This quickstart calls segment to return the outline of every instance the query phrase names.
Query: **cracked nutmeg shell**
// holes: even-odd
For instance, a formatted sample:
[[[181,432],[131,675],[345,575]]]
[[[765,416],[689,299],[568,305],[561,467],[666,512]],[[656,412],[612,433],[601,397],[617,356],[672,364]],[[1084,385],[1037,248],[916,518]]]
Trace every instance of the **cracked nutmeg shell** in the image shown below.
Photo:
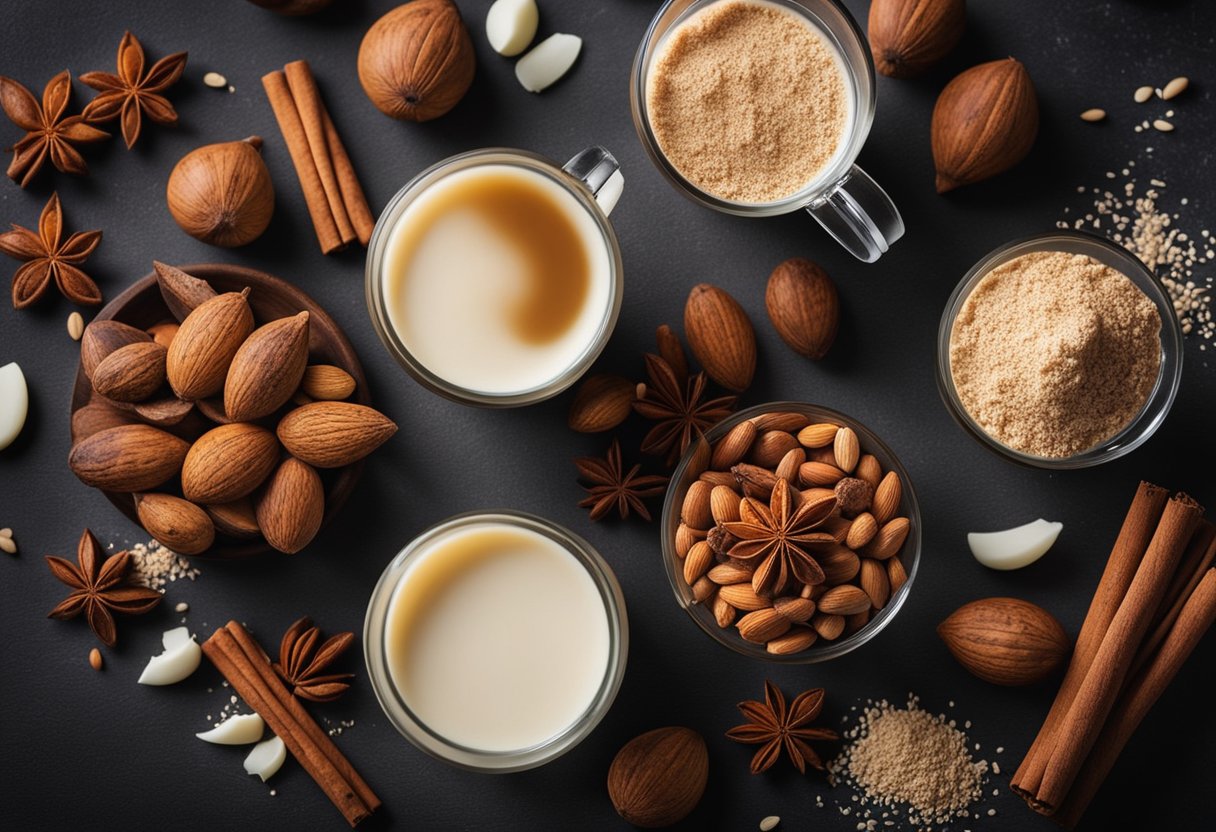
[[[374,23],[363,38],[358,55],[357,68],[360,82],[367,96],[380,111],[396,119],[423,122],[444,115],[461,100],[471,85],[475,70],[475,56],[471,40],[457,7],[451,0],[413,0],[390,11]]]
[[[637,827],[654,828],[669,826],[683,819],[696,807],[704,792],[708,775],[708,754],[705,740],[696,732],[686,727],[666,727],[650,731],[631,740],[618,752],[609,769],[607,781],[609,795],[614,807],[623,819]]]
[[[950,81],[939,96],[932,115],[931,142],[936,171],[936,189],[939,194],[992,177],[1014,166],[1028,154],[1037,136],[1039,113],[1035,89],[1023,64],[1011,57],[978,65],[965,71]]]
[[[965,0],[873,0],[868,19],[868,36],[876,70],[882,74],[894,78],[908,78],[919,74],[939,61],[957,45],[965,29]]]
[[[1063,628],[1053,616],[1038,606],[1019,599],[998,597],[974,601],[962,606],[938,626],[937,632],[956,659],[972,674],[994,684],[1009,686],[1027,685],[1042,680],[1062,664],[1070,651],[1070,642]]]

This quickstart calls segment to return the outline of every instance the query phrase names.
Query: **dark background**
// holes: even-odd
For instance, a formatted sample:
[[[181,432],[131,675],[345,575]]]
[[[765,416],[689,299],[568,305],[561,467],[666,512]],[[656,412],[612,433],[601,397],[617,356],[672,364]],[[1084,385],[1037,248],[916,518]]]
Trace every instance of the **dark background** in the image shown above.
[[[616,704],[597,730],[570,754],[540,770],[499,777],[460,772],[430,759],[395,733],[375,702],[357,649],[343,661],[360,675],[347,697],[312,713],[357,723],[336,741],[385,801],[379,823],[389,828],[622,829],[603,788],[608,764],[622,743],[648,728],[685,723],[706,735],[711,757],[710,789],[684,829],[751,829],[766,814],[782,815],[785,829],[855,829],[832,805],[850,796],[782,763],[763,777],[747,774],[751,750],[722,737],[739,720],[733,704],[760,695],[767,676],[788,692],[824,685],[832,723],[864,699],[920,694],[925,707],[973,722],[970,735],[1002,769],[980,810],[998,813],[958,829],[1054,829],[1012,796],[1006,784],[1051,702],[1055,682],[1023,690],[990,687],[956,666],[934,634],[934,625],[967,600],[1006,593],[1041,603],[1075,635],[1122,517],[1141,477],[1184,490],[1215,507],[1212,349],[1189,337],[1181,393],[1161,432],[1133,455],[1098,469],[1055,474],[1015,467],[980,448],[950,421],[934,386],[933,352],[940,310],[958,279],[979,256],[1010,239],[1051,229],[1066,205],[1085,210],[1091,198],[1075,193],[1136,158],[1140,175],[1170,182],[1163,204],[1189,197],[1182,224],[1193,235],[1216,218],[1211,75],[1216,6],[1202,2],[970,2],[965,40],[941,66],[915,82],[878,79],[878,116],[860,162],[889,192],[906,217],[907,235],[875,266],[855,262],[804,215],[752,221],[713,213],[682,198],[650,167],[632,128],[626,83],[634,50],[658,2],[542,0],[541,36],[567,30],[586,39],[573,74],[540,96],[524,92],[484,39],[485,0],[460,0],[480,61],[473,89],[453,113],[425,125],[394,122],[373,109],[356,82],[355,57],[363,33],[392,0],[348,0],[313,18],[287,19],[239,1],[82,3],[7,0],[0,35],[0,71],[36,91],[61,69],[111,71],[124,28],[140,36],[151,60],[189,49],[186,77],[170,94],[182,117],[176,130],[149,124],[133,153],[117,139],[85,149],[93,175],[79,180],[46,169],[29,191],[0,182],[0,219],[32,227],[51,190],[60,191],[68,230],[104,229],[105,239],[86,267],[109,299],[150,268],[150,261],[239,263],[280,275],[314,296],[346,330],[362,358],[375,403],[400,425],[400,433],[373,456],[345,512],[302,554],[243,563],[202,563],[198,582],[172,585],[160,610],[123,622],[103,673],[90,671],[85,656],[96,642],[82,621],[49,622],[44,615],[66,592],[43,566],[43,553],[72,554],[83,526],[122,548],[147,537],[67,471],[68,405],[79,350],[63,329],[71,304],[55,296],[20,314],[0,304],[0,364],[17,360],[29,381],[32,411],[20,440],[0,456],[0,526],[13,526],[21,556],[0,556],[0,749],[0,825],[8,828],[339,829],[342,819],[294,760],[267,787],[241,770],[245,749],[211,746],[194,739],[228,699],[209,663],[183,685],[149,689],[134,682],[183,599],[191,605],[187,624],[201,638],[232,617],[246,622],[269,648],[294,618],[307,613],[327,631],[360,630],[366,600],[384,564],[418,531],[456,512],[500,506],[537,512],[589,537],[615,569],[630,605],[629,669]],[[772,667],[734,655],[702,635],[674,602],[662,568],[655,525],[588,522],[570,458],[603,451],[609,438],[574,435],[564,427],[569,397],[513,412],[477,410],[446,402],[414,384],[378,344],[364,308],[362,251],[321,257],[291,164],[260,85],[261,75],[299,57],[309,59],[376,212],[419,169],[455,152],[488,145],[518,145],[563,161],[587,144],[603,143],[620,158],[627,187],[613,218],[623,250],[628,286],[618,328],[598,367],[637,376],[658,323],[679,325],[688,289],[707,280],[733,292],[753,318],[760,344],[759,371],[744,404],[789,397],[836,407],[864,421],[890,443],[910,470],[922,505],[925,533],[921,572],[899,619],[869,646],[823,666]],[[1211,754],[1216,728],[1200,666],[1216,658],[1216,642],[1209,638],[1137,733],[1087,817],[1086,828],[1195,828],[1210,823]],[[935,195],[928,137],[931,107],[943,83],[967,66],[1008,55],[1024,60],[1039,92],[1043,123],[1034,152],[1012,174],[942,197]],[[260,134],[278,195],[274,220],[263,238],[240,250],[213,249],[182,234],[166,211],[163,186],[175,161],[194,146]],[[780,343],[763,312],[764,281],[776,262],[797,254],[819,261],[838,282],[844,310],[839,339],[826,361],[810,364]],[[965,532],[1010,527],[1041,516],[1064,522],[1064,534],[1043,561],[1016,573],[987,572],[967,553]],[[1164,112],[1163,104],[1134,105],[1132,90],[1188,74],[1192,88],[1174,102],[1176,132],[1134,134],[1133,124]],[[236,94],[210,90],[200,82],[208,69],[226,74]],[[1103,125],[1084,124],[1076,114],[1097,105],[1111,113]],[[19,131],[4,121],[0,142],[16,141]],[[76,112],[92,93],[76,81]],[[632,457],[641,427],[624,433]],[[866,2],[847,3],[864,23]]]

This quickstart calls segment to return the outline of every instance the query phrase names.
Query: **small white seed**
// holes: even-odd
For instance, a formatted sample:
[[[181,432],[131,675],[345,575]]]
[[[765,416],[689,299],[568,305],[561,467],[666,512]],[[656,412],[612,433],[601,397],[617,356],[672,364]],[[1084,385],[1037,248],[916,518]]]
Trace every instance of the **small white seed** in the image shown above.
[[[79,341],[83,335],[84,323],[82,316],[79,312],[73,311],[69,316],[67,320],[67,330],[70,337],[75,341]]]
[[[1189,82],[1188,77],[1176,77],[1169,82],[1161,91],[1161,97],[1166,100],[1172,99],[1187,89]]]
[[[1157,130],[1161,132],[1170,132],[1174,130],[1173,124],[1162,119],[1153,120],[1152,126]]]
[[[1134,92],[1134,100],[1138,103],[1146,103],[1152,96],[1155,90],[1150,86],[1141,86]]]
[[[1080,118],[1087,122],[1097,122],[1102,120],[1106,117],[1106,113],[1103,109],[1097,108],[1091,108],[1081,113]]]
[[[184,613],[188,611],[189,607],[186,602],[178,602],[175,607],[175,612],[180,613]]]
[[[217,89],[225,89],[228,85],[227,79],[222,75],[216,72],[207,72],[203,77],[203,82],[206,86]]]
[[[767,816],[759,823],[759,829],[763,832],[771,832],[780,822],[780,818],[777,816]]]

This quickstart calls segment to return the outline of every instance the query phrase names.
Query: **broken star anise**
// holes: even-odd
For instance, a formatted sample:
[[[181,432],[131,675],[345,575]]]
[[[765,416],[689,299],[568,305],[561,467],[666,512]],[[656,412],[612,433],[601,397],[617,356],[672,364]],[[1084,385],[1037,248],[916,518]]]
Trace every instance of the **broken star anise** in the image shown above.
[[[82,82],[101,92],[84,108],[83,117],[93,124],[120,118],[122,134],[128,149],[132,148],[140,136],[143,114],[158,124],[171,125],[176,123],[178,116],[173,106],[161,93],[181,78],[187,59],[187,52],[174,53],[159,60],[145,73],[145,53],[138,39],[128,31],[124,35],[118,48],[117,63],[117,74],[97,71],[85,73],[79,77]]]
[[[811,531],[832,515],[837,500],[833,494],[822,497],[797,497],[786,480],[779,477],[774,486],[768,506],[752,497],[745,497],[740,506],[740,521],[722,523],[723,529],[739,540],[729,550],[730,557],[750,563],[757,563],[752,579],[753,591],[759,595],[777,594],[795,578],[803,584],[821,584],[825,579],[825,573],[811,551],[811,547],[832,545],[836,541],[831,534]]]
[[[751,773],[758,774],[773,766],[783,749],[800,773],[804,773],[807,764],[821,770],[825,769],[822,760],[809,744],[811,740],[835,741],[840,737],[834,730],[808,727],[821,713],[825,696],[824,688],[815,688],[801,693],[786,707],[784,696],[776,685],[765,680],[765,703],[748,699],[737,706],[748,722],[727,731],[726,736],[734,741],[747,744],[763,744],[751,760]]]
[[[589,496],[579,502],[578,507],[590,509],[590,520],[598,520],[608,514],[615,507],[621,519],[627,518],[631,509],[645,520],[650,522],[651,516],[643,500],[662,494],[667,484],[667,477],[654,475],[638,476],[641,466],[636,464],[625,474],[619,442],[615,438],[604,458],[584,457],[574,460],[581,477],[592,484],[584,487]]]
[[[279,661],[274,664],[274,669],[293,690],[295,696],[315,702],[328,702],[336,699],[349,688],[348,680],[355,677],[351,673],[322,674],[354,642],[354,633],[344,632],[333,636],[318,646],[321,635],[319,628],[313,626],[306,616],[292,624],[282,638]]]
[[[645,357],[647,371],[650,381],[644,397],[633,404],[635,411],[656,423],[642,441],[642,452],[666,456],[667,465],[673,465],[693,441],[712,425],[731,413],[737,400],[733,395],[704,400],[707,383],[704,371],[691,376],[683,384],[667,360],[649,353]]]
[[[63,295],[73,302],[82,305],[99,305],[103,299],[95,282],[74,264],[82,264],[100,243],[102,231],[76,232],[62,242],[63,223],[62,210],[57,193],[53,193],[40,215],[37,233],[12,223],[11,230],[0,234],[0,252],[27,262],[14,273],[12,284],[12,299],[14,308],[21,309],[31,305],[42,298],[53,281]]]
[[[27,88],[15,80],[0,75],[0,105],[10,120],[27,133],[9,149],[15,154],[6,174],[24,189],[34,177],[47,159],[61,172],[81,175],[88,174],[87,164],[72,144],[94,142],[107,138],[109,134],[86,123],[83,115],[64,116],[71,93],[71,75],[66,69],[50,80],[45,87],[41,105]]]
[[[155,590],[130,583],[127,579],[130,563],[130,553],[123,551],[108,558],[104,557],[100,544],[87,528],[82,535],[78,544],[77,565],[56,556],[45,556],[53,576],[72,588],[72,592],[49,613],[48,617],[63,620],[74,618],[83,612],[92,630],[105,645],[113,647],[116,642],[115,612],[132,615],[148,612],[162,600],[162,595]]]

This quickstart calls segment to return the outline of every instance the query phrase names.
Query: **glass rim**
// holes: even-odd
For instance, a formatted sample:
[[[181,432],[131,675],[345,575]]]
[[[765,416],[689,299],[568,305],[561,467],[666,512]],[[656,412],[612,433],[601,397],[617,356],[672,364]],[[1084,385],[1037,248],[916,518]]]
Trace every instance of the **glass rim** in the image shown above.
[[[412,538],[386,565],[371,594],[365,616],[362,637],[364,660],[375,696],[391,725],[415,747],[435,758],[464,770],[494,773],[511,773],[545,765],[578,745],[595,729],[611,707],[622,684],[627,663],[629,634],[627,612],[623,593],[612,569],[591,543],[556,523],[530,513],[506,509],[461,512],[436,523]],[[451,741],[431,729],[413,714],[392,679],[385,639],[387,617],[404,573],[413,556],[436,540],[456,530],[490,524],[511,526],[540,534],[562,547],[587,571],[602,599],[609,632],[609,651],[603,679],[586,709],[558,734],[526,748],[496,751],[473,748]]]
[[[1144,444],[1156,431],[1169,413],[1181,383],[1183,356],[1183,334],[1168,293],[1158,276],[1135,255],[1104,237],[1077,229],[1055,229],[1009,241],[987,252],[965,274],[948,297],[939,325],[936,349],[936,378],[939,394],[954,421],[983,447],[1000,457],[1028,467],[1052,470],[1072,470],[1091,467],[1122,457]],[[1081,452],[1067,457],[1046,457],[1023,452],[1004,444],[984,431],[962,404],[954,385],[949,353],[950,340],[954,324],[963,304],[980,280],[996,267],[1021,255],[1037,251],[1052,251],[1052,243],[1074,246],[1087,255],[1121,272],[1154,304],[1161,320],[1161,359],[1156,383],[1137,415],[1116,434]]]
[[[510,408],[536,403],[556,396],[574,384],[591,366],[606,346],[618,319],[623,296],[623,260],[619,242],[612,223],[583,184],[564,170],[561,165],[538,153],[510,147],[487,147],[455,154],[432,164],[408,180],[390,199],[376,221],[368,247],[365,264],[365,300],[376,334],[391,356],[423,387],[451,401],[487,408]],[[599,230],[609,257],[608,298],[596,329],[584,348],[562,372],[547,381],[523,390],[494,393],[467,388],[449,381],[426,367],[405,344],[393,325],[387,310],[386,285],[382,272],[391,232],[404,212],[419,194],[448,175],[470,168],[496,164],[520,167],[541,173],[559,185],[587,211]]]

